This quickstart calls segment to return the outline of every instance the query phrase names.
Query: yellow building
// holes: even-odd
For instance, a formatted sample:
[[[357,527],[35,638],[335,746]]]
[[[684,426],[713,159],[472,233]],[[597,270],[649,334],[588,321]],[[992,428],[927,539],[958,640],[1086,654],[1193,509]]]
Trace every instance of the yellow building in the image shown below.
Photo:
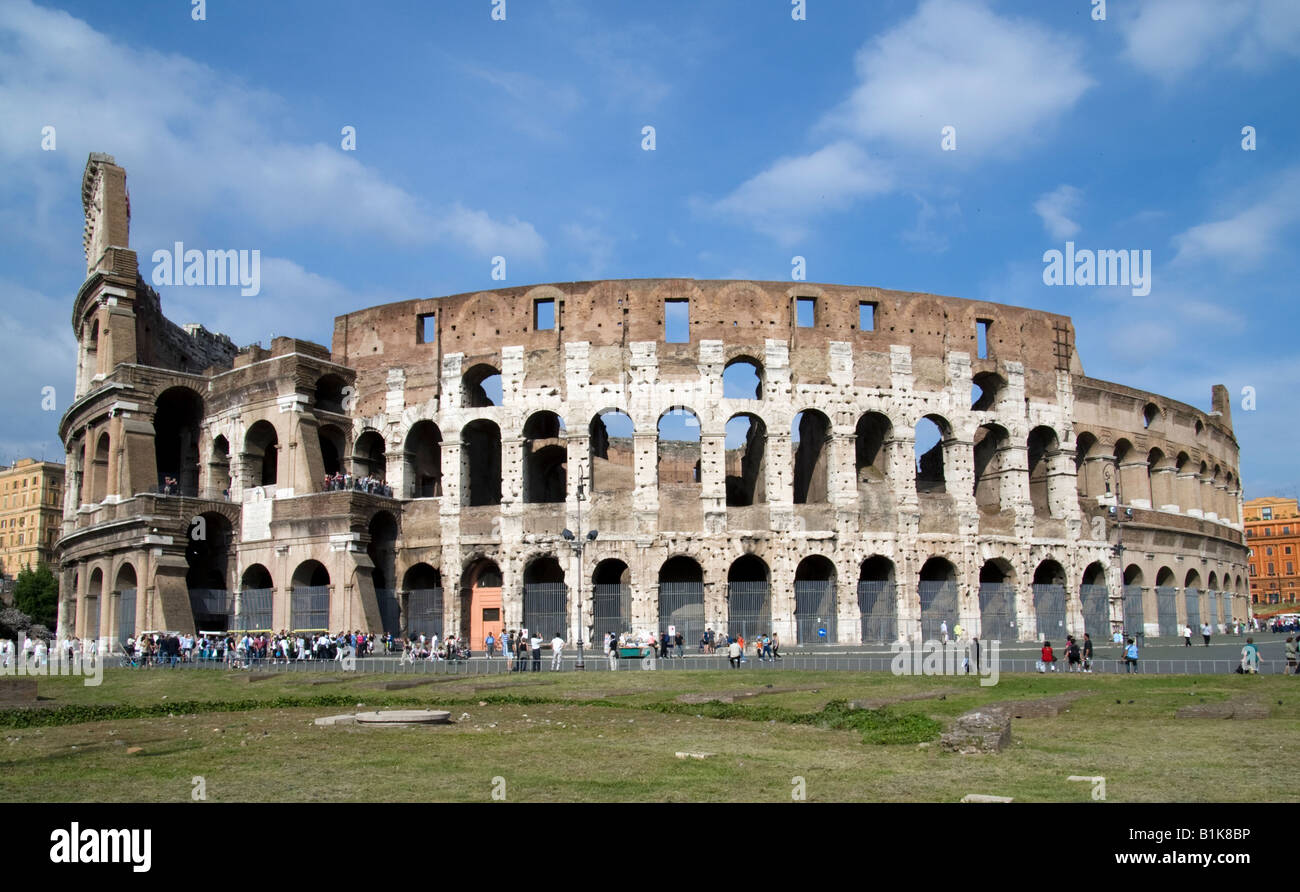
[[[1243,507],[1243,516],[1250,548],[1249,563],[1250,588],[1253,604],[1295,604],[1300,587],[1300,513],[1295,498],[1264,497],[1245,501]]]
[[[11,579],[28,564],[34,568],[42,561],[53,566],[53,545],[61,534],[65,469],[63,464],[32,459],[19,459],[12,466],[0,467],[0,572]]]

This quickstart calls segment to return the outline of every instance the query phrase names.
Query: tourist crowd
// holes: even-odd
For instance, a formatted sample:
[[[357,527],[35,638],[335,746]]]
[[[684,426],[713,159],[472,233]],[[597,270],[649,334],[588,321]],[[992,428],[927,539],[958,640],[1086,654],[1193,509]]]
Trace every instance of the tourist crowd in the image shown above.
[[[323,491],[336,491],[353,490],[392,498],[392,489],[382,479],[369,476],[369,475],[357,477],[350,474],[339,472],[332,475],[327,475],[324,480]]]

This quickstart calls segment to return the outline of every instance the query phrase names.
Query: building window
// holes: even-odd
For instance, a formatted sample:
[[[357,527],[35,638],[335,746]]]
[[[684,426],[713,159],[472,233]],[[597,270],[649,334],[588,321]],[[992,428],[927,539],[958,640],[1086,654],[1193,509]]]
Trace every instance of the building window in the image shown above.
[[[991,320],[977,320],[977,354],[978,358],[985,359],[989,358],[990,345],[989,338],[992,322]]]
[[[877,304],[868,302],[859,302],[859,329],[862,331],[874,331]]]
[[[816,321],[816,302],[814,298],[806,297],[796,298],[796,319],[797,327],[804,328],[808,328],[815,327]]]
[[[424,344],[436,342],[436,314],[432,313],[417,315],[417,344]]]
[[[1273,548],[1272,546],[1268,546],[1267,548],[1266,546],[1266,555],[1268,556],[1272,556],[1273,552]]]
[[[689,299],[666,299],[665,304],[665,343],[688,343],[690,339],[689,328]]]
[[[539,331],[554,330],[556,326],[556,319],[555,314],[556,306],[554,298],[542,298],[534,300],[533,313],[534,329]]]

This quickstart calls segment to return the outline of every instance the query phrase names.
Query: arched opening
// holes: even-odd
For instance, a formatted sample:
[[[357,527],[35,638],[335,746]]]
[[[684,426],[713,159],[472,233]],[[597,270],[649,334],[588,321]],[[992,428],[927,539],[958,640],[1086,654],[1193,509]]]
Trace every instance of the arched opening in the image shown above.
[[[860,417],[856,427],[855,464],[859,484],[885,481],[888,476],[888,469],[886,444],[892,440],[892,425],[887,417],[881,413],[869,412]]]
[[[441,459],[442,435],[436,424],[428,420],[421,420],[412,426],[407,435],[404,447],[405,477],[412,498],[427,498],[442,496],[442,470]]]
[[[467,424],[461,432],[462,450],[463,504],[469,506],[499,505],[501,501],[501,436],[499,427],[493,422],[485,419],[478,419]]]
[[[292,584],[290,621],[291,631],[327,631],[329,625],[331,584],[329,573],[323,564],[315,560],[308,560],[299,565],[292,577]]]
[[[503,405],[503,385],[500,370],[488,364],[477,364],[462,375],[462,405],[466,408],[483,408]]]
[[[1108,641],[1111,634],[1111,626],[1109,614],[1109,595],[1104,564],[1098,561],[1088,565],[1084,572],[1080,589],[1080,595],[1085,631],[1096,641]]]
[[[156,467],[158,492],[194,497],[198,495],[200,464],[199,441],[203,412],[203,401],[194,391],[183,387],[173,387],[163,392],[156,401],[154,419]]]
[[[635,460],[634,427],[631,417],[619,410],[607,409],[599,413],[592,419],[589,429],[589,447],[591,470],[591,489],[593,493],[632,492],[635,488]]]
[[[727,591],[727,634],[731,636],[742,636],[749,640],[761,634],[771,632],[770,574],[767,564],[756,555],[748,554],[742,556],[733,562],[728,570]]]
[[[985,562],[981,568],[979,578],[979,598],[981,621],[981,637],[986,640],[1004,640],[1013,641],[1018,638],[1017,627],[1015,573],[1011,564],[1003,558],[994,558]]]
[[[254,564],[246,568],[241,577],[241,588],[239,602],[233,625],[233,630],[244,631],[271,631],[273,619],[273,582],[270,572],[262,564]]]
[[[1202,611],[1200,602],[1201,598],[1201,578],[1197,570],[1191,570],[1186,573],[1184,584],[1185,616],[1185,623],[1192,631],[1194,635],[1200,633]]]
[[[747,399],[758,400],[763,398],[763,367],[758,360],[748,356],[738,356],[728,362],[723,371],[723,397],[729,399]]]
[[[100,612],[104,581],[104,575],[102,570],[95,568],[89,577],[84,609],[84,622],[82,638],[89,640],[97,640],[100,636]]]
[[[1027,441],[1027,450],[1030,498],[1035,516],[1043,518],[1050,518],[1059,514],[1053,510],[1052,487],[1052,466],[1059,451],[1059,442],[1055,433],[1050,427],[1040,426],[1030,431]]]
[[[1066,574],[1061,564],[1051,559],[1046,559],[1039,564],[1035,571],[1033,583],[1033,599],[1039,639],[1056,639],[1062,642],[1068,633]]]
[[[233,530],[230,522],[223,514],[207,512],[192,519],[187,531],[186,558],[188,566],[186,581],[190,604],[196,630],[224,632],[228,630],[234,613],[234,605],[229,593],[231,550],[233,542]]]
[[[987,411],[993,408],[999,399],[1006,382],[1001,376],[993,372],[978,372],[972,379],[971,404],[972,411]]]
[[[833,562],[821,555],[810,555],[799,562],[795,574],[795,617],[797,643],[833,644],[838,642],[837,601],[837,575]]]
[[[937,640],[941,638],[941,626],[946,623],[950,631],[958,619],[958,590],[956,569],[950,561],[941,557],[931,557],[923,565],[919,575],[918,590],[921,613],[921,632],[923,640]]]
[[[944,451],[945,453],[945,441],[951,437],[951,428],[947,421],[938,415],[927,415],[918,421],[915,430],[916,486],[918,494],[930,493],[937,494],[946,492]]]
[[[1158,623],[1158,633],[1160,637],[1178,637],[1181,630],[1178,623],[1178,611],[1177,598],[1178,592],[1176,576],[1170,568],[1162,566],[1157,573],[1156,582],[1156,592]]]
[[[817,410],[806,410],[795,415],[792,426],[793,466],[792,471],[794,504],[819,504],[828,502],[828,472],[831,432],[830,422],[826,415]]]
[[[344,388],[347,384],[342,377],[334,374],[327,374],[317,380],[315,388],[315,405],[317,410],[331,413],[344,414]]]
[[[672,624],[687,642],[698,642],[703,636],[705,629],[703,570],[694,559],[684,556],[670,557],[661,567],[658,576],[659,629],[665,630]]]
[[[245,436],[244,453],[243,458],[247,476],[246,484],[250,486],[276,486],[278,479],[278,436],[275,428],[269,421],[261,420],[252,425]]]
[[[601,641],[606,634],[618,635],[631,630],[631,592],[629,567],[623,561],[616,559],[604,559],[597,564],[592,575],[593,641]]]
[[[401,607],[396,588],[396,545],[398,533],[398,525],[394,515],[386,511],[379,511],[371,518],[368,528],[370,541],[367,547],[367,553],[373,565],[371,573],[385,634],[401,635]]]
[[[889,644],[898,638],[894,563],[881,555],[875,555],[863,561],[860,570],[857,592],[861,624],[861,642],[866,643]]]
[[[1151,497],[1151,507],[1157,509],[1176,506],[1174,471],[1160,448],[1153,448],[1148,452],[1147,463],[1148,485]]]
[[[657,479],[660,490],[685,487],[696,488],[700,484],[701,432],[698,416],[688,408],[678,406],[671,408],[660,417],[657,427],[658,434],[657,451]]]
[[[1123,581],[1123,623],[1125,636],[1133,636],[1145,633],[1143,593],[1144,577],[1142,569],[1137,564],[1131,564],[1124,570]]]
[[[1150,498],[1146,462],[1128,439],[1121,439],[1116,442],[1113,454],[1122,489],[1116,494],[1122,505],[1133,505],[1135,498],[1139,507]]]
[[[95,504],[102,503],[107,497],[109,493],[109,476],[110,438],[108,432],[102,432],[96,441],[91,472],[91,502]]]
[[[357,439],[353,449],[353,476],[358,479],[367,477],[382,482],[386,476],[386,446],[382,435],[373,430],[366,430]]]
[[[116,642],[119,647],[124,647],[127,638],[135,636],[136,628],[138,579],[134,567],[128,563],[119,568],[113,587],[114,608],[112,613],[116,632]]]
[[[502,610],[502,577],[499,567],[495,562],[485,558],[480,558],[467,564],[461,575],[461,602],[460,635],[472,646],[483,646],[487,635],[491,634],[499,640],[505,628]]]
[[[534,559],[525,566],[523,577],[523,626],[531,633],[536,634],[547,640],[556,635],[568,641],[567,589],[562,568],[554,556],[542,556]]]
[[[1159,408],[1153,403],[1148,403],[1143,410],[1143,425],[1144,429],[1157,429],[1162,416]]]
[[[208,480],[209,498],[229,498],[229,492],[231,484],[230,467],[230,449],[228,441],[225,436],[214,437],[208,468]]]
[[[1179,509],[1183,513],[1199,513],[1200,505],[1199,483],[1196,478],[1196,468],[1187,452],[1179,452],[1175,460],[1176,474],[1176,480],[1175,484]]]
[[[532,414],[525,422],[521,446],[523,462],[523,485],[524,503],[529,504],[563,503],[566,499],[567,475],[567,445],[563,435],[564,423],[555,412],[543,411]]]
[[[727,507],[747,507],[765,502],[766,468],[766,426],[759,416],[747,412],[730,417],[725,427],[726,501]]]
[[[1092,499],[1104,493],[1104,473],[1102,469],[1105,458],[1104,453],[1096,436],[1087,432],[1077,435],[1075,455],[1076,483],[1079,497]]]
[[[995,424],[985,424],[976,429],[973,442],[974,480],[973,491],[978,509],[985,514],[999,514],[1003,508],[1002,490],[1008,462],[1009,435],[1005,428]]]
[[[444,623],[444,608],[443,589],[440,572],[426,563],[417,563],[406,571],[402,582],[404,627],[407,635],[417,637],[422,635],[427,638],[434,636],[443,637]]]
[[[346,448],[346,437],[341,429],[333,425],[323,425],[318,430],[318,441],[321,455],[324,474],[330,477],[343,472],[343,458]],[[326,490],[332,487],[326,485]]]

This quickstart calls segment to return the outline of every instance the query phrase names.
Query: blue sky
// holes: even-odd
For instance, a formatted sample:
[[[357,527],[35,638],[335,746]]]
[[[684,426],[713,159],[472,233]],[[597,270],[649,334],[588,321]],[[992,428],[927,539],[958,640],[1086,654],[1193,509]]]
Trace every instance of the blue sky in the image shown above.
[[[183,240],[189,247],[261,250],[262,291],[161,287],[165,311],[175,322],[199,321],[243,344],[287,333],[328,344],[334,315],[380,302],[490,288],[493,255],[507,258],[507,285],[607,277],[790,278],[792,256],[806,257],[807,278],[992,300],[1070,314],[1086,372],[1208,408],[1211,384],[1231,390],[1247,496],[1296,494],[1297,381],[1294,241],[1300,219],[1299,95],[1300,5],[1292,0],[1110,0],[1105,21],[1094,21],[1092,0],[807,0],[805,21],[794,21],[789,0],[630,3],[595,0],[507,0],[505,21],[492,20],[493,0],[371,3],[208,0],[205,21],[192,20],[190,0],[122,3],[4,1],[0,11],[0,374],[5,383],[0,460],[31,454],[61,457],[56,420],[72,395],[75,352],[68,316],[82,277],[80,177],[88,151],[110,152],[128,170],[134,245],[148,279],[152,250]],[[1151,250],[1152,289],[1044,286],[1042,254],[1069,240],[1081,248]],[[41,411],[43,386],[56,387],[57,412]],[[342,127],[356,127],[356,151],[342,151]],[[56,127],[56,150],[40,149],[44,126]],[[956,150],[941,149],[943,126],[956,127]],[[1257,149],[1244,152],[1242,127],[1255,127]],[[655,127],[655,150],[643,150],[643,127]],[[1242,388],[1255,387],[1256,409],[1243,408]]]

